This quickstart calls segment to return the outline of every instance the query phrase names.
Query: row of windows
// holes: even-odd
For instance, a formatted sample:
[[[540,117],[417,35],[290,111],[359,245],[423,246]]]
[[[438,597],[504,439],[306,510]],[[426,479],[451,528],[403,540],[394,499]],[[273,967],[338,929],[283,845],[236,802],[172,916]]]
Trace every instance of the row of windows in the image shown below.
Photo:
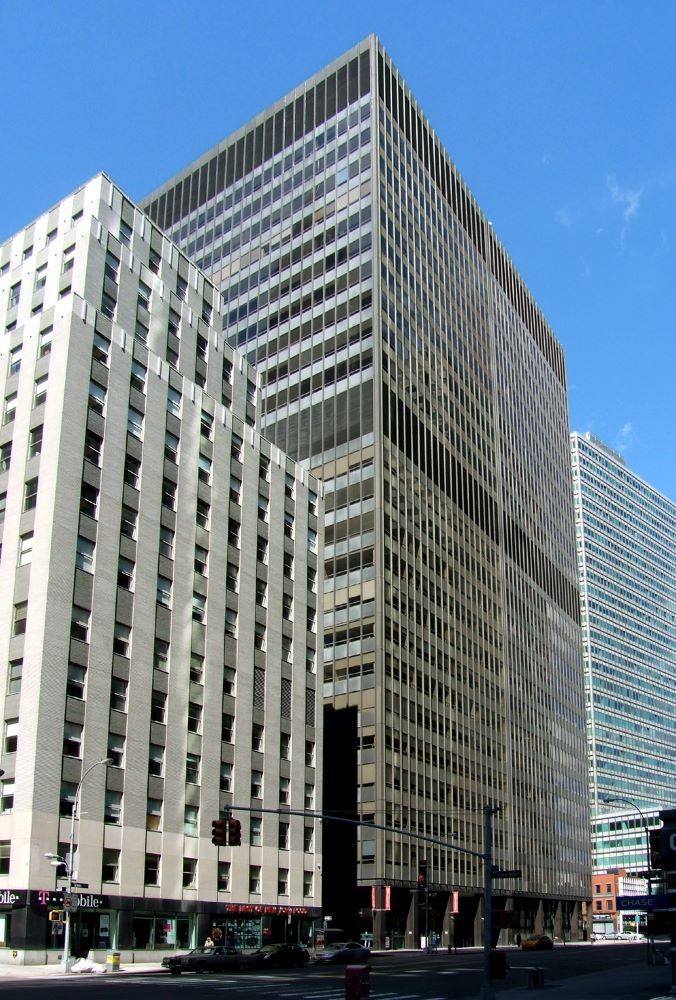
[[[602,442],[590,435],[581,436],[575,433],[570,436],[573,451],[574,477],[579,478],[581,471],[587,475],[592,473],[598,476],[602,484],[602,489],[610,491],[613,495],[632,499],[632,505],[646,513],[655,508],[663,514],[669,524],[675,514],[673,501],[659,493],[652,487],[641,480],[623,464],[621,457],[616,455]],[[651,516],[650,521],[658,528],[662,528],[664,522]],[[602,469],[607,473],[607,480],[603,481]]]
[[[109,247],[106,257],[100,312],[110,319],[114,319],[117,306],[120,261]],[[139,277],[137,289],[137,302],[134,335],[136,341],[147,348],[150,331],[150,314],[153,290],[143,279]],[[172,367],[179,369],[179,358],[181,314],[170,306],[168,310],[166,352],[166,360]],[[193,379],[197,385],[204,387],[206,383],[206,371],[204,367],[208,361],[208,331],[197,331],[196,338]],[[223,390],[221,396],[221,403],[229,409],[232,403],[230,387],[232,383],[232,362],[223,358],[222,367]],[[202,298],[199,314],[200,321],[210,325],[213,318],[213,307],[206,295]],[[175,296],[180,302],[187,299],[188,281],[179,274],[175,278]],[[247,403],[256,406],[256,386],[254,381],[247,380],[246,393]],[[150,270],[159,273],[160,256],[150,248]],[[247,410],[246,423],[254,423],[254,417]]]
[[[227,216],[234,207],[241,206],[236,225],[257,213],[269,203],[272,181],[280,178],[283,173],[289,174],[292,169],[303,161],[311,161],[313,152],[317,154],[316,163],[310,162],[306,168],[306,179],[325,167],[324,150],[335,144],[336,139],[344,135],[349,128],[354,129],[360,121],[367,121],[370,116],[370,102],[364,101],[360,107],[347,114],[338,115],[335,120],[326,130],[320,130],[303,144],[298,145],[294,152],[275,159],[274,163],[263,170],[257,170],[242,184],[236,184],[198,215],[191,213],[192,219],[169,234],[177,243],[186,241],[187,237],[204,228],[222,215]],[[327,155],[328,166],[335,163],[336,149],[331,149]],[[206,231],[207,240],[218,237],[219,233],[217,226],[215,231]],[[298,186],[300,182],[298,174],[293,178],[293,186]],[[258,191],[264,194],[250,200]],[[362,136],[365,143],[368,128]],[[267,200],[262,200],[267,191]]]
[[[78,539],[77,566],[81,569],[93,573],[95,543],[81,535]],[[88,482],[82,482],[81,512],[92,518],[97,518],[99,490]],[[127,590],[134,590],[134,562],[120,554],[118,565],[118,585]],[[125,461],[124,479],[127,484],[138,490],[140,483],[141,461],[128,454]],[[156,599],[160,605],[172,607],[172,579],[158,573]],[[100,466],[102,438],[88,431],[85,452],[85,456]],[[162,505],[169,509],[176,510],[177,483],[165,477],[162,486]],[[90,388],[90,407],[101,415],[105,415],[105,389],[92,381]],[[166,525],[160,528],[160,555],[173,559],[174,531]],[[206,621],[206,597],[198,591],[193,591],[192,616],[198,622]],[[135,437],[142,438],[143,414],[130,406],[127,430]],[[73,637],[88,642],[88,621],[83,609],[77,609]],[[211,486],[212,460],[200,452],[197,477],[207,486]],[[169,386],[167,398],[167,413],[180,418],[182,401],[180,392]],[[107,365],[109,358],[110,342],[97,333],[94,348],[96,360]],[[208,550],[197,543],[195,549],[194,564],[195,573],[207,575]],[[122,518],[122,533],[134,538],[136,530],[136,513],[125,506]],[[165,436],[165,457],[177,461],[179,444],[178,436],[168,431]],[[197,502],[196,521],[202,527],[209,528],[209,504],[201,497]],[[230,481],[230,501],[242,506],[242,482],[233,472]],[[237,612],[233,609],[225,609],[225,634],[234,638],[237,634]],[[231,450],[232,460],[241,464],[243,441],[240,436],[233,432]],[[229,543],[239,549],[240,524],[230,518],[228,533]],[[132,385],[136,380],[138,391],[144,391],[146,369],[138,364],[132,372]],[[202,411],[201,432],[209,440],[212,435],[214,418]],[[267,523],[269,500],[262,493],[259,497],[259,518]],[[124,650],[123,655],[129,655],[129,629],[123,626],[115,627],[125,634],[117,637]],[[294,516],[286,511],[284,529],[287,538],[294,538]],[[295,496],[295,479],[287,473],[285,493],[292,500]],[[269,480],[269,459],[262,457],[260,471],[262,478]],[[317,533],[311,528],[308,533],[308,546],[316,551]],[[318,495],[310,493],[310,511],[316,513]],[[228,589],[237,589],[233,572],[228,569]],[[315,630],[315,610],[308,617],[308,628]],[[257,648],[264,648],[261,637],[256,636]],[[316,584],[316,577],[308,581],[312,587]]]
[[[118,885],[121,875],[121,868],[124,863],[121,850],[113,848],[104,848],[102,853],[101,882]],[[144,863],[144,885],[149,886],[159,886],[161,882],[161,854],[146,853]],[[184,888],[197,888],[198,859],[184,857],[182,868],[182,884]],[[231,861],[219,861],[217,871],[217,891],[227,892],[231,890]],[[11,870],[11,841],[3,840],[0,844],[0,875],[9,875]],[[255,895],[261,893],[261,881],[262,871],[260,865],[249,865],[249,892]],[[278,868],[277,889],[278,895],[289,895],[290,872],[288,868]],[[314,875],[312,871],[303,870],[303,896],[312,897],[314,892]],[[313,831],[306,829],[305,852],[312,852]],[[287,847],[282,846],[282,832],[280,823],[280,849],[288,849],[288,824],[286,833]]]
[[[428,200],[433,201],[430,179],[464,228],[477,251],[488,263],[492,272],[517,314],[531,334],[562,384],[564,380],[563,354],[527,290],[510,264],[491,228],[486,226],[485,221],[442,148],[433,136],[426,121],[410,99],[390,62],[378,52],[378,95],[392,116],[387,123],[394,140],[404,148],[408,142],[425,168],[425,184]],[[379,115],[382,126],[387,119],[382,106]]]
[[[108,825],[122,825],[123,792],[106,788],[104,804],[104,822]],[[146,829],[150,831],[161,831],[163,802],[160,798],[148,797],[147,804]],[[184,814],[183,833],[188,836],[199,836],[199,806],[184,804]],[[76,786],[69,782],[64,781],[61,786],[60,815],[71,816]],[[281,775],[278,779],[278,799],[280,805],[291,805],[290,778]],[[263,771],[252,770],[250,782],[252,799],[263,799]],[[14,783],[13,780],[2,783],[3,812],[9,813],[13,811]],[[232,792],[232,764],[221,762],[220,789],[224,792]],[[310,811],[315,808],[315,785],[307,782],[304,789],[304,809]],[[260,843],[261,819],[251,818],[250,842],[254,846]],[[189,759],[194,755],[189,755],[186,773],[186,781],[192,775],[191,770],[195,763]]]
[[[46,402],[47,394],[48,375],[44,375],[37,378],[34,383],[32,405],[34,408],[42,405]],[[16,391],[7,395],[4,402],[3,425],[6,425],[14,421],[16,414],[18,395]]]
[[[67,274],[74,268],[76,247],[74,243],[63,250],[60,272],[62,275]],[[8,302],[8,310],[16,308],[20,301],[22,286],[26,288],[27,282],[22,279],[14,283],[9,289]],[[48,263],[46,262],[36,268],[33,292],[38,292],[45,287],[47,280]],[[9,269],[9,263],[3,267],[1,274]],[[34,314],[41,311],[41,306],[33,310]],[[61,296],[65,290],[61,289]],[[24,260],[27,258],[24,252]]]
[[[108,248],[106,254],[103,277],[109,280],[105,281],[102,293],[101,310],[109,319],[114,319],[117,302],[117,288],[119,284],[119,275],[120,261]],[[137,298],[137,339],[147,342],[148,327],[147,322],[151,306],[152,288],[139,277]],[[175,286],[175,295],[179,301],[186,301],[188,284],[184,278],[177,274]],[[213,313],[213,305],[203,297],[199,317],[207,324],[211,324]],[[178,336],[180,317],[174,310],[170,310],[170,332]],[[207,344],[202,337],[202,343],[197,345],[198,355],[205,361]],[[146,333],[138,331],[138,323]]]
[[[284,108],[272,114],[263,122],[206,162],[146,207],[152,219],[166,229],[219,194],[295,142],[298,146],[296,153],[300,160],[305,154],[303,142],[307,133],[317,131],[324,135],[323,124],[367,94],[369,90],[369,54],[367,50],[318,83]],[[253,182],[251,178],[248,182],[253,190]]]
[[[66,721],[64,726],[63,755],[82,760],[83,725]],[[105,789],[104,823],[118,825],[121,821],[123,795],[121,791]],[[113,767],[122,768],[125,764],[125,735],[109,733],[107,753]],[[148,772],[150,776],[165,777],[165,746],[150,743],[148,759]],[[18,753],[19,718],[5,720],[2,750],[6,754]],[[111,708],[118,712],[126,710],[126,682],[114,677],[111,692]],[[201,758],[199,754],[188,753],[186,757],[185,780],[187,784],[200,784]],[[8,778],[1,783],[0,813],[12,813],[14,806],[14,779]],[[63,781],[61,790],[60,813],[65,816],[71,816],[77,785]],[[154,722],[162,723],[166,721],[166,699],[161,692],[153,691],[151,717]],[[220,765],[219,787],[222,792],[233,792],[233,763],[223,761]],[[148,829],[161,830],[161,800],[150,798],[148,802]],[[184,833],[197,836],[197,823],[199,812],[196,806],[185,805]],[[255,769],[251,771],[250,794],[252,798],[263,798],[263,772]],[[282,775],[278,780],[279,805],[291,805],[290,778]],[[251,739],[252,750],[258,754],[264,751],[264,726],[254,724]],[[223,740],[233,744],[235,721],[233,715],[223,714],[222,734]],[[201,707],[191,703],[189,707],[189,731],[199,732],[201,728]],[[280,736],[279,755],[281,760],[290,760],[292,741],[290,733],[282,732]],[[304,762],[306,767],[315,768],[315,741],[305,739]],[[304,793],[304,809],[312,810],[315,804],[315,785],[306,781]]]
[[[72,611],[70,635],[73,639],[85,643],[90,641],[91,610],[74,604]],[[120,655],[129,657],[131,649],[131,626],[116,623],[114,649]],[[173,580],[158,574],[156,593],[157,604],[170,609],[172,605]],[[118,564],[118,586],[133,591],[134,562],[120,557]],[[192,596],[192,620],[201,623],[207,623],[207,598],[195,590]],[[226,607],[224,615],[224,633],[226,637],[237,639],[239,612],[235,609]],[[13,635],[23,634],[26,630],[27,602],[19,602],[14,606]],[[93,559],[93,543],[80,537],[77,543],[82,546],[78,553],[78,567],[91,572],[87,559]],[[228,563],[226,583],[228,589],[235,592],[238,582],[238,571],[234,564]],[[283,619],[293,621],[293,598],[287,594],[283,594]],[[306,627],[309,632],[316,632],[317,613],[315,608],[307,608]],[[261,607],[266,605],[266,586],[263,581],[258,581],[257,602]],[[266,644],[258,639],[260,626],[257,626],[255,648],[264,649]],[[199,571],[201,553],[195,552],[195,570]],[[291,661],[291,646],[285,649],[285,656]]]
[[[34,534],[33,530],[20,534],[17,562],[18,567],[28,565],[32,562]],[[36,476],[27,481],[24,485],[24,491],[22,509],[24,513],[34,509],[37,503],[38,480]],[[7,507],[7,492],[3,490],[0,494],[0,524],[4,521]]]
[[[82,759],[83,724],[66,722],[64,726],[63,755]],[[126,713],[128,682],[121,677],[111,677],[110,707],[113,711]],[[153,689],[151,704],[151,721],[166,726],[167,718],[167,694]],[[125,754],[125,735],[109,733],[108,755],[116,767],[123,767]],[[18,748],[19,719],[13,718],[5,721],[3,753],[16,753]],[[21,689],[23,660],[10,661],[8,676],[8,694],[17,694]],[[202,706],[194,702],[188,702],[188,732],[202,733]],[[186,781],[199,784],[200,762],[199,755],[188,753],[186,768]],[[235,717],[223,712],[221,734],[223,742],[235,743]],[[255,752],[265,752],[264,727],[258,723],[252,726],[251,747]],[[192,656],[190,679],[193,683],[201,683],[203,678],[203,658]],[[291,760],[291,735],[283,731],[280,737],[279,754],[281,760]],[[164,748],[155,748],[150,758],[149,773],[163,777],[163,759],[158,758],[156,750]],[[315,767],[315,745],[313,740],[305,740],[305,767]],[[314,699],[314,689],[307,689],[307,696],[311,703]],[[233,694],[224,684],[224,694]],[[282,717],[288,717],[288,713],[282,711]],[[82,672],[86,674],[86,668],[81,667]]]
[[[73,265],[72,261],[75,250],[75,243],[64,249],[61,268],[62,273],[69,271]],[[58,234],[58,226],[47,231],[44,245],[47,246],[55,240]],[[43,287],[42,277],[47,264],[42,264],[36,271],[36,289]],[[23,249],[22,263],[33,256],[34,244]],[[83,210],[76,210],[71,217],[71,227],[83,217]],[[10,260],[0,266],[0,278],[10,271]],[[11,304],[16,305],[19,297],[17,292],[13,297],[10,292],[10,303],[13,298],[17,299]]]
[[[237,210],[231,215],[226,214],[223,222],[203,232],[187,246],[188,253],[194,258],[197,253],[218,243],[234,229],[235,236],[201,260],[197,259],[198,266],[210,267],[220,259],[250,242],[259,238],[270,229],[275,229],[281,221],[303,207],[307,208],[314,202],[326,197],[358,172],[352,165],[356,158],[352,155],[359,147],[360,135],[353,135],[349,143],[345,143],[321,157],[314,163],[309,163],[292,177],[288,175],[283,184],[264,192],[262,196],[244,203],[237,203]],[[346,159],[349,154],[351,158],[350,167],[345,166],[336,172],[331,170],[337,160]],[[361,134],[361,145],[367,145],[370,140],[370,131],[367,127]],[[292,200],[289,196],[292,190],[305,187],[305,193]],[[322,174],[326,167],[330,172],[312,187],[313,176]],[[370,154],[366,153],[361,160],[362,169],[367,169],[370,164]],[[241,226],[253,216],[258,217],[256,221],[247,228]],[[191,233],[199,227],[194,220],[189,227]],[[216,210],[216,214],[221,214],[224,205],[221,201]],[[224,304],[230,299],[225,291],[222,297]]]
[[[53,326],[51,325],[40,331],[38,339],[37,355],[38,359],[48,356],[51,352],[53,340]],[[23,344],[19,344],[10,350],[8,360],[8,378],[18,374],[21,368],[23,353]]]

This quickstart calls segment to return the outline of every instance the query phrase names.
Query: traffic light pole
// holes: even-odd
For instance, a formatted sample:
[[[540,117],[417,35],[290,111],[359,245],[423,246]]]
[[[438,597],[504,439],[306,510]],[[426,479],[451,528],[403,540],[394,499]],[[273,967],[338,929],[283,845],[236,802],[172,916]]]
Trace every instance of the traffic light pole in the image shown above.
[[[491,967],[492,933],[492,894],[493,880],[492,839],[492,818],[499,808],[486,804],[483,809],[484,821],[484,911],[483,972],[481,1000],[494,1000],[495,994],[492,986]]]
[[[495,1000],[495,994],[492,986],[491,965],[492,923],[492,890],[494,876],[517,877],[521,874],[517,871],[500,873],[493,864],[492,835],[492,818],[499,810],[501,806],[484,805],[484,851],[480,852],[437,838],[409,832],[397,827],[307,810],[296,810],[285,808],[267,808],[233,804],[228,807],[228,816],[237,811],[286,815],[294,815],[317,819],[321,822],[337,822],[390,832],[410,839],[434,844],[482,859],[484,863],[484,928],[483,971],[481,1000]],[[427,913],[427,934],[429,935],[429,914]],[[426,887],[426,901],[428,896]]]

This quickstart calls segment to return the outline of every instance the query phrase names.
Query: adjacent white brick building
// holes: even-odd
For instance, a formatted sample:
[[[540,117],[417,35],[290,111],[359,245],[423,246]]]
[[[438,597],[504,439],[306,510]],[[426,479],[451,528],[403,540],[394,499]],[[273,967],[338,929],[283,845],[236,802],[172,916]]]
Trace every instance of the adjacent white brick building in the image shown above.
[[[219,295],[208,279],[102,174],[0,247],[0,493],[2,548],[0,563],[0,703],[2,707],[2,796],[0,802],[0,888],[13,890],[0,908],[0,948],[15,950],[26,963],[57,958],[63,939],[47,916],[61,898],[46,852],[68,861],[72,803],[89,766],[110,757],[114,763],[93,768],[82,783],[72,864],[78,880],[88,884],[75,923],[74,952],[116,947],[125,959],[198,942],[215,928],[245,947],[277,936],[288,920],[295,938],[306,938],[319,911],[320,830],[310,817],[257,813],[255,809],[320,809],[321,716],[316,681],[316,641],[322,589],[322,503],[317,482],[257,432],[257,373],[222,339]],[[211,822],[232,803],[253,807],[236,814],[242,822],[242,847],[218,849],[211,844]]]

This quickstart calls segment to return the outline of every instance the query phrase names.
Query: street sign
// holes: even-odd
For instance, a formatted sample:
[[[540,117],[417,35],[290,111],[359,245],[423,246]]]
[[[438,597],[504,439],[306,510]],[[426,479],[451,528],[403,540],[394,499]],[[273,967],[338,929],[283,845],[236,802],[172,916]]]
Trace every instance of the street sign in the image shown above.
[[[77,910],[79,906],[79,899],[77,894],[67,893],[63,893],[63,909],[68,912],[73,912]]]
[[[616,897],[616,909],[624,911],[648,911],[669,909],[670,900],[668,895],[634,895],[632,896],[620,896]]]
[[[499,869],[492,872],[493,878],[522,878],[522,872],[520,869],[508,870],[499,870]]]

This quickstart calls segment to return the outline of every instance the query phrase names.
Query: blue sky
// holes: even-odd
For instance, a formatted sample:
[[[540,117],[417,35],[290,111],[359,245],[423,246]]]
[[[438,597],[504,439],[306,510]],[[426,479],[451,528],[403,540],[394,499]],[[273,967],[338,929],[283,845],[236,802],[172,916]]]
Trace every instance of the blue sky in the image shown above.
[[[138,200],[196,157],[372,31],[377,33],[416,96],[551,324],[566,352],[572,429],[591,432],[622,453],[631,469],[676,501],[676,4],[670,0],[464,0],[381,0],[249,1],[221,0],[0,0],[0,47],[4,85],[0,119],[5,154],[0,158],[0,241],[15,232],[101,169]]]

